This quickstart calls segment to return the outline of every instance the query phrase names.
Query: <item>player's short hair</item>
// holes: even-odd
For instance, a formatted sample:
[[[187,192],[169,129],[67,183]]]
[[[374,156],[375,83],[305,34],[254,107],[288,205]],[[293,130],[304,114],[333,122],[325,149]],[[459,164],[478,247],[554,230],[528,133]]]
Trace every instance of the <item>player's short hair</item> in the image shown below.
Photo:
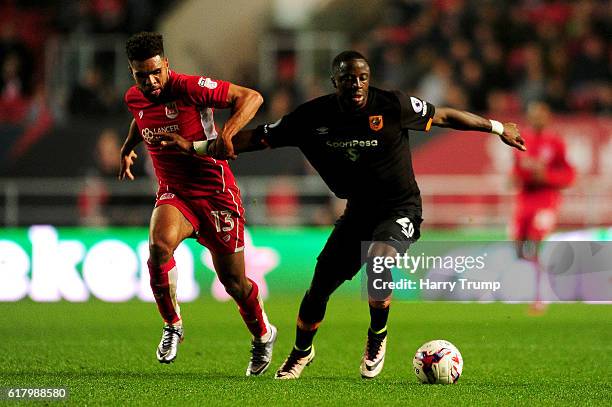
[[[335,75],[340,69],[340,65],[344,62],[348,62],[348,61],[360,59],[365,61],[369,66],[369,61],[360,53],[356,51],[352,50],[348,50],[342,52],[335,57],[332,62],[332,75]]]
[[[126,52],[129,61],[144,61],[157,55],[164,56],[163,37],[160,33],[146,32],[141,32],[131,36],[126,43]]]

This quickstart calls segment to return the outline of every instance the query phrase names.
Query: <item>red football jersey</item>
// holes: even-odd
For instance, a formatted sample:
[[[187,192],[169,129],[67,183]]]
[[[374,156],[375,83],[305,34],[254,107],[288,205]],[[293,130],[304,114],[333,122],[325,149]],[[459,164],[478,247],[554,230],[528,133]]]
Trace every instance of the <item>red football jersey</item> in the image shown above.
[[[206,156],[187,155],[172,149],[163,149],[158,145],[151,145],[152,137],[161,132],[174,132],[191,141],[209,139],[215,139],[218,135],[215,126],[213,114],[214,108],[228,108],[227,97],[230,82],[212,79],[204,76],[185,75],[170,71],[168,81],[157,103],[149,101],[135,85],[129,88],[125,95],[125,102],[134,118],[152,159],[153,166],[161,188],[168,187],[181,191],[188,196],[204,196],[224,192],[228,186],[235,186],[235,179],[226,160],[219,160]]]
[[[555,206],[559,203],[560,189],[571,185],[575,176],[575,172],[572,166],[568,163],[565,152],[565,146],[562,139],[554,133],[549,131],[536,132],[530,129],[520,131],[528,150],[524,152],[515,151],[514,173],[519,182],[518,206],[525,208],[548,206]],[[537,179],[535,172],[531,167],[535,161],[544,166],[544,174],[543,179]]]

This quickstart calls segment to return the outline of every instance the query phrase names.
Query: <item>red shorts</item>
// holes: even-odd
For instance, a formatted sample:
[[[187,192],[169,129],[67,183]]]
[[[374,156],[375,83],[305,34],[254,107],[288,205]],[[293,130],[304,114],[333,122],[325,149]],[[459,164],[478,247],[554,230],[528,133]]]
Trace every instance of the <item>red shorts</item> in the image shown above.
[[[512,235],[515,240],[526,240],[541,241],[554,230],[557,222],[557,213],[558,211],[556,207],[547,207],[531,208],[528,210],[522,210],[517,213],[514,220]]]
[[[244,209],[241,202],[240,193],[237,188],[231,187],[221,193],[202,197],[189,197],[179,191],[174,191],[170,188],[158,191],[155,207],[168,204],[177,208],[193,226],[196,238],[198,242],[209,249],[212,253],[224,255],[242,251],[244,247]]]

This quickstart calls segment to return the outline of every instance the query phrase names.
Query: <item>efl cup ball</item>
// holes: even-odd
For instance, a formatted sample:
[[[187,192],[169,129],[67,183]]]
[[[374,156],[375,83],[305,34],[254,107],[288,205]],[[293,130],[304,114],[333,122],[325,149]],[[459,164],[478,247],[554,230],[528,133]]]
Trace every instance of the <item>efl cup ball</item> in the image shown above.
[[[415,374],[422,383],[435,384],[451,384],[456,383],[462,373],[463,363],[462,357],[458,349],[451,343],[445,340],[433,340],[426,343],[419,348],[416,353],[413,360],[413,365]]]

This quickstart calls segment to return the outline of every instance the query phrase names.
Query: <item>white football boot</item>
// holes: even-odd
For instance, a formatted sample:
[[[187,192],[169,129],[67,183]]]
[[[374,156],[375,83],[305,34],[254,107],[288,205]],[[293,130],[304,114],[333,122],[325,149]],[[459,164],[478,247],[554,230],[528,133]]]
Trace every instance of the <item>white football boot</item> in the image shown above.
[[[387,331],[382,334],[375,334],[370,330],[368,330],[368,337],[364,354],[361,361],[360,370],[361,376],[364,378],[375,378],[383,369],[386,351],[387,335]]]
[[[156,354],[159,362],[167,364],[173,362],[177,356],[178,345],[183,341],[183,328],[166,324],[163,329],[161,340],[157,348]]]
[[[301,352],[294,348],[288,357],[276,372],[275,379],[287,380],[294,379],[298,379],[305,367],[311,364],[315,356],[314,344],[312,345],[309,353],[305,355]]]
[[[271,334],[267,342],[263,342],[253,338],[251,351],[252,355],[246,371],[246,376],[255,376],[263,374],[268,368],[272,359],[273,347],[277,337],[277,329],[274,325],[269,325]]]

